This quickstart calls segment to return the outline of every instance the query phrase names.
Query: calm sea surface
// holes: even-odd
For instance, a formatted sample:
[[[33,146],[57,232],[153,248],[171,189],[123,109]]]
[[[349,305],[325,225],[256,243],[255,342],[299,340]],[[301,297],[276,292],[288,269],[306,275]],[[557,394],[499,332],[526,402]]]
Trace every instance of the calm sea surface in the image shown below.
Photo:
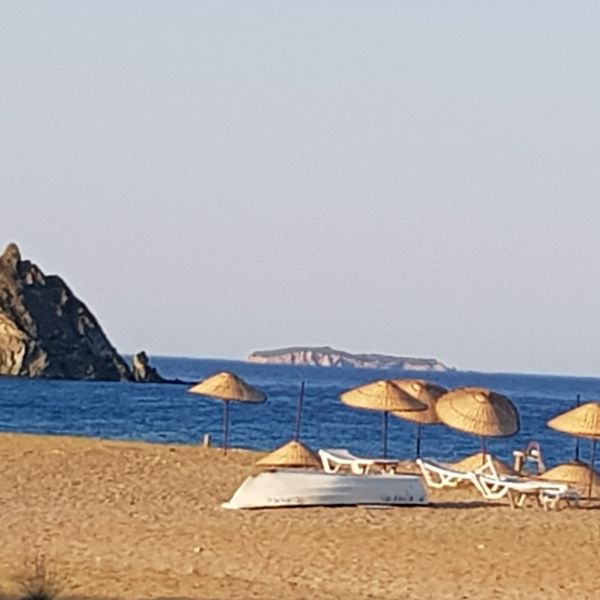
[[[296,406],[301,380],[306,382],[301,438],[312,447],[346,447],[358,454],[381,455],[381,414],[348,408],[339,401],[339,393],[354,386],[381,378],[404,377],[422,377],[450,388],[467,385],[484,386],[504,394],[513,400],[520,411],[522,432],[510,439],[491,439],[487,445],[493,453],[508,461],[512,461],[512,449],[523,447],[531,439],[541,443],[546,462],[550,464],[573,459],[575,442],[573,438],[548,429],[545,424],[549,418],[574,406],[577,392],[583,400],[600,399],[600,379],[586,378],[459,372],[422,374],[390,370],[346,369],[274,365],[255,365],[242,362],[156,357],[152,361],[164,376],[194,382],[223,369],[233,371],[268,394],[267,402],[260,405],[231,404],[230,442],[232,446],[256,449],[272,449],[292,438]],[[197,443],[206,432],[211,433],[215,444],[221,444],[222,403],[186,393],[187,385],[167,385],[53,381],[0,378],[0,431],[61,434],[170,443]],[[441,459],[455,459],[479,450],[479,439],[433,424],[422,429],[422,455]],[[401,457],[414,456],[415,426],[390,416],[389,455]],[[582,457],[588,457],[588,442],[582,441]]]

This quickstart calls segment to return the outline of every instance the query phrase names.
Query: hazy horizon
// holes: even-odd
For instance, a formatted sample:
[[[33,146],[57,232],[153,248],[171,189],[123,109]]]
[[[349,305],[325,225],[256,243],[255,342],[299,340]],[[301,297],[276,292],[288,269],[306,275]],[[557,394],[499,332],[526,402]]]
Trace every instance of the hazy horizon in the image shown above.
[[[434,358],[464,371],[600,375],[599,275],[594,259],[600,255],[599,155],[600,137],[599,5],[591,2],[387,2],[368,4],[351,0],[301,3],[208,1],[79,3],[74,0],[49,3],[5,2],[0,8],[0,71],[5,91],[0,97],[0,180],[3,196],[0,245],[17,242],[25,258],[62,277],[93,312],[116,348],[125,355],[144,348],[151,355],[242,359],[253,350],[299,345],[327,345],[347,351]]]

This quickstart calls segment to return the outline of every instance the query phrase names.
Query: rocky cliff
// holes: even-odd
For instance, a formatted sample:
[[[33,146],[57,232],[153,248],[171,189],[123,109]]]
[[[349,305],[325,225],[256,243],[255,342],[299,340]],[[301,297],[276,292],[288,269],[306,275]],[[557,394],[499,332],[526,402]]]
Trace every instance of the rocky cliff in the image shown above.
[[[297,364],[332,367],[349,367],[387,369],[393,368],[416,371],[446,371],[452,369],[435,359],[423,358],[401,357],[377,354],[354,354],[327,347],[293,347],[289,348],[251,352],[247,360],[255,363],[288,364]]]
[[[0,257],[0,375],[31,377],[109,380],[135,380],[129,367],[111,344],[96,319],[59,276],[45,274],[34,264],[27,260],[22,260],[18,247],[11,243]],[[145,373],[149,380],[155,380],[146,360],[136,379],[142,381]]]
[[[134,381],[144,383],[163,383],[167,382],[158,372],[155,368],[150,365],[146,352],[142,351],[132,356],[132,376]],[[179,380],[175,380],[171,381],[179,383]]]

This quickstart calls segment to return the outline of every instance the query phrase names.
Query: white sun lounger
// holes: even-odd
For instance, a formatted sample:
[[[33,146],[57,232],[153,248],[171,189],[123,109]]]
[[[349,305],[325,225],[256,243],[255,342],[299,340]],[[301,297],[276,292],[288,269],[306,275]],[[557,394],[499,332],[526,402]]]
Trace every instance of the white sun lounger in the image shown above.
[[[524,506],[528,498],[534,497],[538,504],[547,510],[556,509],[563,500],[569,507],[578,505],[580,498],[580,493],[565,483],[518,477],[501,477],[478,473],[476,475],[477,487],[484,497],[489,500],[497,500],[507,496],[513,508],[519,508]]]
[[[349,469],[354,474],[368,474],[373,467],[377,467],[386,472],[393,472],[399,461],[394,459],[366,458],[356,456],[346,449],[340,448],[330,448],[328,449],[320,449],[318,452],[322,462],[323,468],[326,473],[337,473],[345,469]]]
[[[493,476],[497,476],[495,468],[492,462],[488,460],[480,467],[473,471],[464,471],[453,468],[438,462],[431,459],[425,459],[417,458],[416,463],[420,469],[424,479],[428,486],[433,488],[454,487],[461,483],[471,483],[479,490],[477,476],[478,473],[487,473]]]

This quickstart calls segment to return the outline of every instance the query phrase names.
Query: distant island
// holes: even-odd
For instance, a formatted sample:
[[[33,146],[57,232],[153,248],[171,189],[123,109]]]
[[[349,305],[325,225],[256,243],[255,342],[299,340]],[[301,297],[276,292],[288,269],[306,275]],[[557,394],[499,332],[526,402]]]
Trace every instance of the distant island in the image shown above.
[[[330,367],[348,367],[386,369],[398,369],[416,371],[449,371],[455,369],[445,365],[436,359],[392,356],[372,353],[364,354],[355,354],[332,348],[327,346],[323,347],[308,347],[301,346],[278,349],[254,351],[248,356],[247,361],[255,363],[282,364],[293,364]]]

